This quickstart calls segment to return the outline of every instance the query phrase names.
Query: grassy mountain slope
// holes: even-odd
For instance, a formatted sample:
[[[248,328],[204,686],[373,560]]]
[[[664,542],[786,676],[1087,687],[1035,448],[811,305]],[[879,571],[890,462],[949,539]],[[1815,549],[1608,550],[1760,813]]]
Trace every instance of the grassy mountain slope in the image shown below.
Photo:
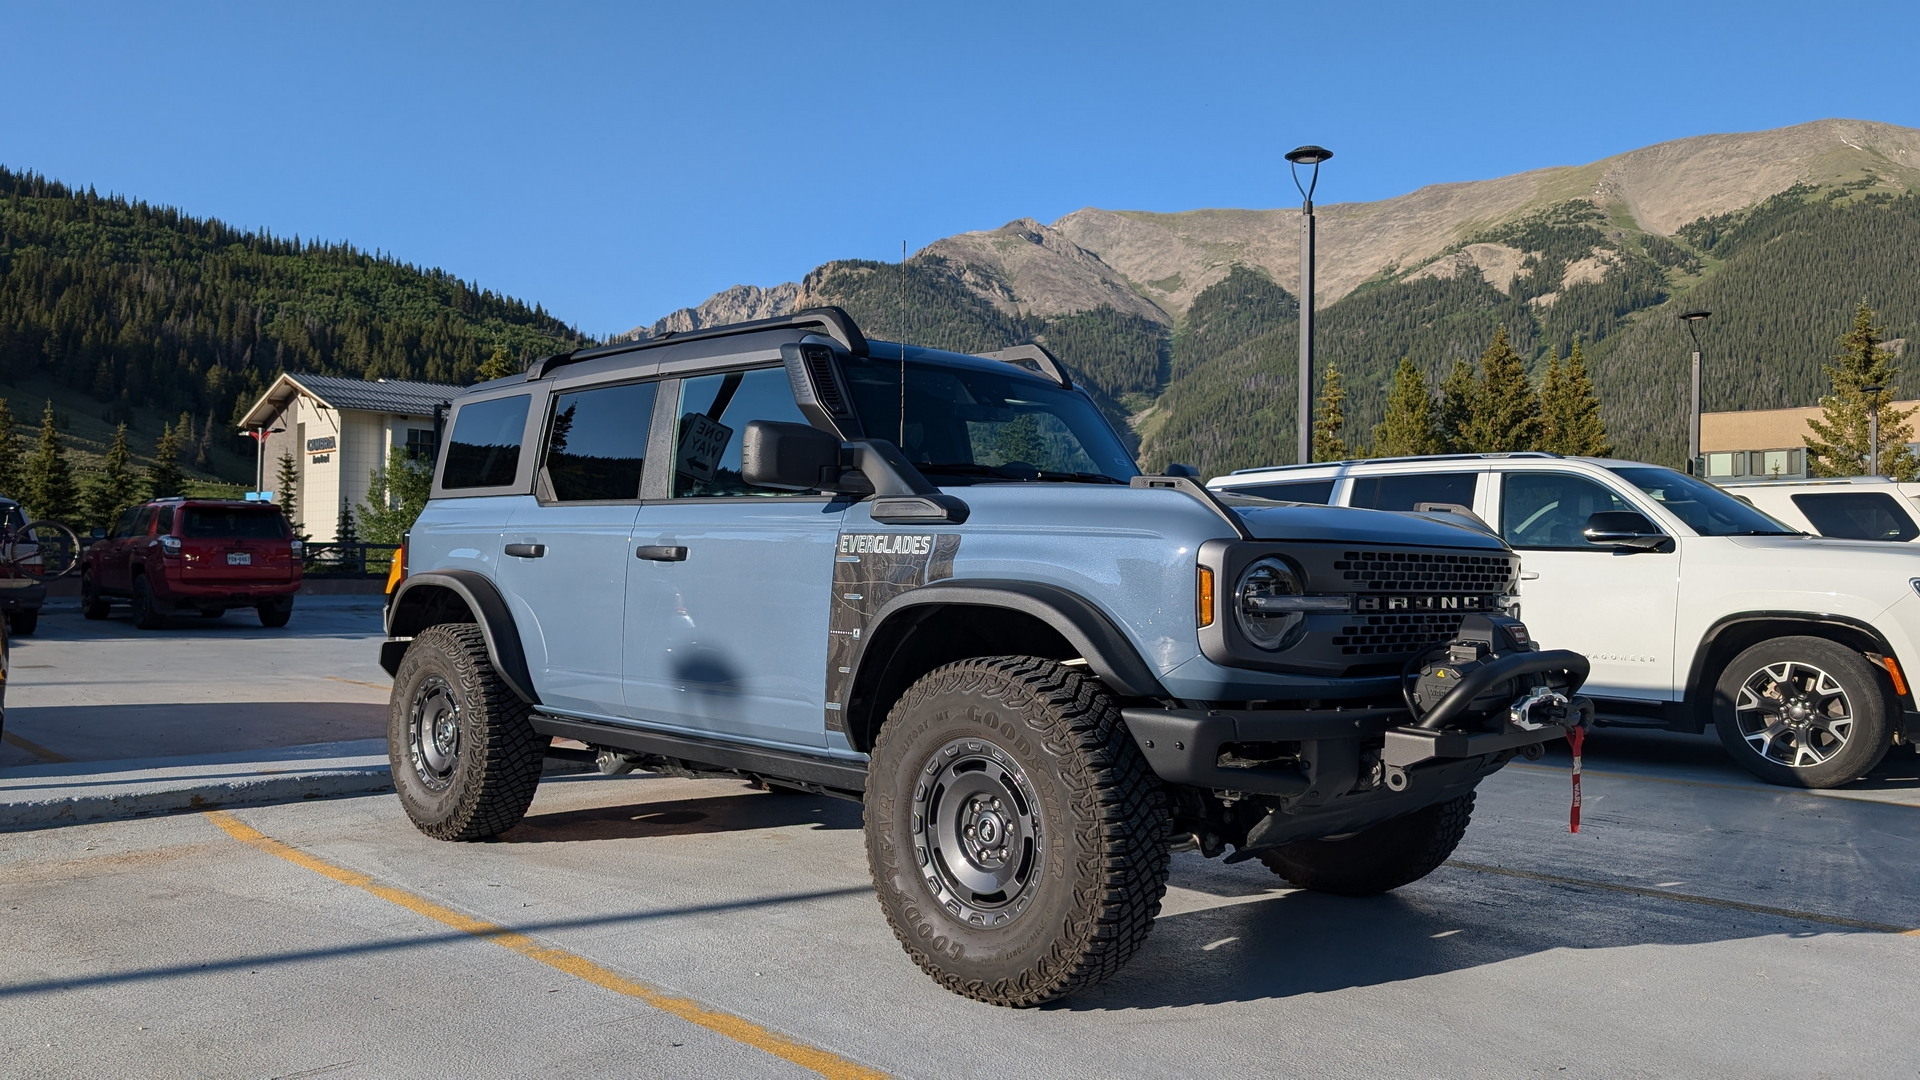
[[[56,385],[59,410],[133,424],[137,441],[150,445],[160,423],[188,411],[199,429],[211,417],[219,434],[218,470],[235,481],[252,479],[250,447],[232,434],[232,419],[282,370],[462,383],[472,381],[480,364],[496,344],[523,358],[577,345],[581,337],[542,310],[479,288],[439,270],[425,270],[343,246],[278,238],[127,199],[74,190],[32,175],[0,170],[0,395],[10,396],[21,421],[38,420],[36,394],[8,390],[37,382]]]

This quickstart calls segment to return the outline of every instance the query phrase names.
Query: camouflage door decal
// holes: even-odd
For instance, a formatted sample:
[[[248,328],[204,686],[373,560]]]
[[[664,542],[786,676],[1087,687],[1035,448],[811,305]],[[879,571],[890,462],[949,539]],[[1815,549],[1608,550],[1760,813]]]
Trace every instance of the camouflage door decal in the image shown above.
[[[957,534],[893,533],[841,533],[838,539],[829,627],[830,633],[827,661],[825,720],[828,730],[845,731],[844,706],[851,692],[854,672],[873,615],[895,597],[926,584],[951,577],[960,539]]]

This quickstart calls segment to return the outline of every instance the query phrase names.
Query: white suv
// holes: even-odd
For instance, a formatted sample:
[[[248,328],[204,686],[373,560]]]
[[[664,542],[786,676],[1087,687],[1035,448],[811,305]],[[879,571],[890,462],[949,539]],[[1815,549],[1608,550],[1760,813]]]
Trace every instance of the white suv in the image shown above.
[[[1821,536],[1854,539],[1902,542],[1920,541],[1920,525],[1914,517],[1920,506],[1920,483],[1899,483],[1884,477],[1853,477],[1832,479],[1727,481],[1720,485],[1730,493],[1790,526]]]
[[[1904,545],[1808,536],[1767,516],[1718,488],[1661,466],[1625,461],[1517,453],[1373,460],[1247,470],[1209,481],[1210,488],[1282,500],[1462,516],[1497,533],[1522,556],[1522,572],[1514,602],[1538,641],[1588,654],[1593,669],[1584,691],[1598,701],[1603,721],[1700,733],[1710,721],[1739,763],[1770,783],[1815,787],[1840,786],[1872,770],[1892,744],[1920,738],[1920,721],[1904,674],[1920,664],[1920,551]]]

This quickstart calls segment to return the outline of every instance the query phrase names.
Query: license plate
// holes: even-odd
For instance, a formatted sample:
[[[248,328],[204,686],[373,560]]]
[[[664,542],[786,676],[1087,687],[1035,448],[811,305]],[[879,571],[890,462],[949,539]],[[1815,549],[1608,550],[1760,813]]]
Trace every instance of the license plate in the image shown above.
[[[227,563],[231,566],[248,566],[252,564],[252,558],[250,553],[242,552],[230,552],[227,556]]]

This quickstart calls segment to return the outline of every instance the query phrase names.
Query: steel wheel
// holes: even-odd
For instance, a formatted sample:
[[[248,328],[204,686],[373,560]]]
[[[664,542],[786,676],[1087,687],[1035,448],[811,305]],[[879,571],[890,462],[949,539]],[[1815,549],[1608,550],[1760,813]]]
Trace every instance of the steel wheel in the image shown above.
[[[1854,730],[1854,708],[1845,686],[1831,674],[1808,662],[1788,661],[1763,667],[1744,680],[1735,703],[1735,720],[1742,738],[1763,758],[1799,769],[1826,763],[1845,748]]]
[[[921,869],[937,902],[958,918],[974,926],[999,927],[1020,916],[1028,906],[1043,863],[1042,824],[1035,812],[1036,798],[1025,772],[1001,748],[980,740],[958,739],[945,744],[926,761],[913,798],[913,834],[915,846],[926,853]]]
[[[444,791],[449,787],[457,764],[461,741],[461,709],[457,695],[449,682],[437,672],[425,676],[415,694],[408,725],[408,741],[411,763],[418,778],[429,790]]]

